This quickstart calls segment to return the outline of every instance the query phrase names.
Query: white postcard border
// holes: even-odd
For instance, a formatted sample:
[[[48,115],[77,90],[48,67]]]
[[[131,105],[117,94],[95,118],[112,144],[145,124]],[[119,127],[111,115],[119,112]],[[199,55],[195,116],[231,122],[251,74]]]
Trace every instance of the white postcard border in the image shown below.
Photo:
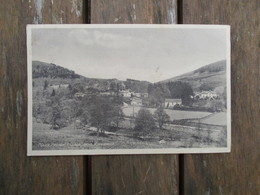
[[[53,24],[43,25],[27,25],[27,69],[28,105],[28,118],[27,141],[27,156],[48,156],[71,155],[117,155],[140,154],[176,154],[199,153],[227,153],[231,151],[231,73],[230,69],[231,65],[231,60],[230,27],[229,25],[188,25],[156,24],[130,24],[132,25],[124,24],[68,24],[64,25],[64,24],[59,25]],[[32,83],[32,46],[31,33],[32,29],[40,29],[38,28],[68,29],[72,28],[76,29],[87,28],[162,28],[185,29],[199,28],[206,29],[226,29],[226,36],[227,44],[226,50],[227,80],[226,78],[227,86],[227,147],[209,148],[181,148],[149,149],[102,149],[80,150],[32,150]]]

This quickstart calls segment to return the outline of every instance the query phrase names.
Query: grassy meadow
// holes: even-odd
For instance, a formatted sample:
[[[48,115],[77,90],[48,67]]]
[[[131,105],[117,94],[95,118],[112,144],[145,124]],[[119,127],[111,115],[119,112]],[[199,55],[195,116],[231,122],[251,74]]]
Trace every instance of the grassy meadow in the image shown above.
[[[211,129],[211,127],[207,128],[201,128],[189,126],[182,126],[169,124],[162,130],[158,129],[144,136],[134,137],[136,131],[129,128],[120,128],[115,132],[106,132],[104,134],[97,137],[96,132],[91,127],[77,128],[75,124],[56,130],[51,129],[50,125],[39,122],[34,122],[33,141],[33,150],[63,150],[108,149],[131,149],[154,148],[189,148],[218,147],[225,146],[226,142],[222,127]],[[126,119],[125,123],[130,124]]]

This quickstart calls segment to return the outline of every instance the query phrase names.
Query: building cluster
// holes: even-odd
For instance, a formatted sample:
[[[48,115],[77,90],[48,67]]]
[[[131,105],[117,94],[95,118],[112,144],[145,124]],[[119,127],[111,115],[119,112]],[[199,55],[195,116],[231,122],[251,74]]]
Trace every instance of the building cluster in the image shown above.
[[[181,106],[182,104],[182,100],[180,99],[165,99],[164,106],[166,108],[172,109],[173,108],[176,106]]]
[[[130,104],[133,105],[142,106],[143,104],[143,100],[144,98],[148,98],[148,93],[140,93],[134,92],[129,89],[125,90],[123,90],[119,91],[119,95],[123,97],[131,99],[130,100]]]
[[[216,92],[212,91],[203,91],[201,92],[195,93],[194,98],[196,100],[203,100],[210,99],[210,100],[219,98],[219,96]]]
[[[81,92],[78,92],[74,94],[74,97],[78,98],[82,98],[82,97],[86,96],[86,94]]]
[[[132,105],[137,105],[141,106],[142,105],[142,101],[143,99],[148,97],[148,93],[139,93],[132,91],[129,89],[125,90],[119,90],[119,92],[115,92],[114,90],[96,91],[95,92],[91,91],[88,90],[88,91],[84,93],[82,92],[78,92],[74,94],[74,97],[78,98],[82,98],[88,95],[99,94],[97,95],[106,96],[116,96],[117,94],[122,97],[127,98],[129,98],[131,106]]]
[[[129,89],[125,90],[121,90],[119,91],[119,95],[123,97],[133,97],[142,98],[146,98],[148,97],[148,93],[140,93],[134,92]]]
[[[114,96],[118,94],[120,96],[126,98],[128,98],[129,102],[130,105],[137,106],[141,106],[143,105],[145,100],[147,100],[148,96],[148,93],[138,93],[134,92],[129,89],[125,90],[120,90],[120,91],[116,93],[116,92],[112,90],[102,91],[98,92],[99,95],[104,96]],[[176,106],[181,106],[182,104],[182,100],[180,99],[165,99],[165,101],[163,104],[164,108],[172,109]],[[81,98],[87,95],[89,95],[89,93],[76,92],[74,96],[77,98]]]

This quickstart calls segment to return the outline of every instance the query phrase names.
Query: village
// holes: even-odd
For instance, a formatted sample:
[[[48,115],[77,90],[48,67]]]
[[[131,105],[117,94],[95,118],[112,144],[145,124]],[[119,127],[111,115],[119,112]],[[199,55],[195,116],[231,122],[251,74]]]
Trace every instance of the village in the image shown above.
[[[125,105],[132,105],[143,106],[147,105],[147,103],[148,93],[141,93],[135,92],[130,89],[127,89],[123,90],[119,90],[118,93],[113,90],[99,91],[101,92],[95,91],[94,95],[98,95],[96,94],[103,96],[114,96],[119,95],[119,96],[127,99],[129,103],[124,102]],[[203,91],[199,92],[195,92],[193,96],[190,97],[195,101],[206,100],[215,100],[220,98],[218,94],[216,92],[212,91]],[[177,107],[181,107],[183,105],[182,103],[182,99],[178,98],[173,98],[175,99],[169,98],[165,98],[165,100],[163,104],[163,107],[167,109],[173,109]],[[93,95],[93,92],[84,93],[82,92],[78,92],[74,94],[75,99],[76,98],[82,98],[88,95]],[[65,87],[69,86],[67,85],[69,84],[63,84],[60,86]],[[53,88],[57,88],[57,86],[52,86]]]

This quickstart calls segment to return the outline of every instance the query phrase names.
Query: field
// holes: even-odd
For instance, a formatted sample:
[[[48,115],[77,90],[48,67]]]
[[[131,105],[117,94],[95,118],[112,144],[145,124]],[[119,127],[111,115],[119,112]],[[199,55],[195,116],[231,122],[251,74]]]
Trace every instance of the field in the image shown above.
[[[216,147],[225,146],[226,142],[224,133],[222,132],[226,130],[222,128],[214,129],[208,128],[187,127],[189,126],[168,125],[166,130],[156,130],[144,136],[138,138],[133,135],[137,132],[130,129],[126,129],[122,128],[115,132],[105,132],[104,135],[97,137],[93,128],[86,128],[77,129],[74,124],[57,130],[50,129],[50,125],[37,122],[34,122],[33,126],[33,150],[71,150],[94,149],[126,149],[159,148],[185,148],[189,147],[193,148],[208,147]]]
[[[186,111],[175,110],[165,109],[165,112],[170,116],[170,120],[174,120],[189,119],[193,119],[202,118],[210,115],[212,113],[208,112]],[[133,116],[133,112],[135,117],[136,115],[141,108],[144,108],[140,106],[125,106],[124,108],[123,106],[123,111],[126,116]],[[154,108],[145,108],[147,109],[153,114],[156,109]]]
[[[221,113],[215,113],[209,116],[202,119],[201,122],[202,123],[216,125],[223,125],[223,126],[227,125],[227,113],[223,112],[219,112]]]

